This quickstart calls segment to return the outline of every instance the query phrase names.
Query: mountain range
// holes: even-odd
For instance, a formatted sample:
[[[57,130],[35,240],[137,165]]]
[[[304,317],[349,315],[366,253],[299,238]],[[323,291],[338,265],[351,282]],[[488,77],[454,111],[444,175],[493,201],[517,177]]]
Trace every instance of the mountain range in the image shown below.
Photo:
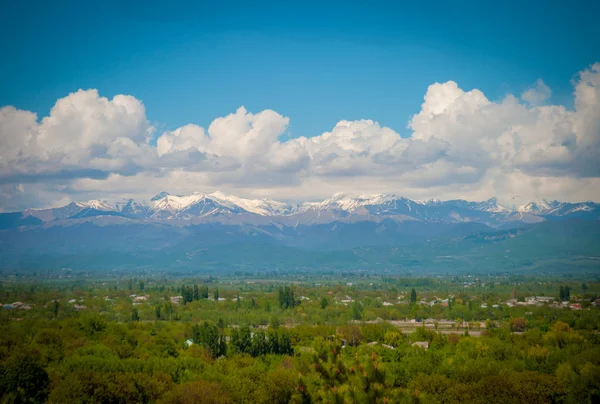
[[[246,199],[218,192],[175,195],[162,192],[147,201],[125,200],[112,203],[101,200],[73,202],[61,207],[0,214],[0,269],[69,266],[83,268],[228,268],[237,267],[282,268],[353,267],[410,268],[418,270],[471,269],[484,267],[500,270],[528,267],[540,269],[578,267],[597,270],[600,262],[600,204],[592,202],[573,203],[541,200],[512,208],[503,206],[494,198],[481,202],[458,200],[415,200],[393,195],[352,196],[337,194],[320,202],[289,203],[268,199]]]
[[[499,204],[495,197],[481,203],[462,200],[441,201],[437,199],[425,200],[414,200],[394,195],[378,195],[353,197],[338,193],[320,202],[306,202],[294,204],[268,199],[246,199],[218,192],[210,193],[197,192],[187,195],[171,195],[164,191],[147,201],[125,200],[114,203],[98,200],[83,202],[73,202],[63,207],[44,209],[27,209],[23,211],[0,215],[0,226],[4,228],[94,217],[111,216],[148,221],[169,222],[183,224],[187,221],[194,224],[222,222],[230,224],[258,224],[278,222],[285,224],[312,224],[339,221],[378,221],[389,219],[403,222],[412,220],[426,222],[453,223],[464,223],[469,222],[482,223],[495,228],[500,226],[509,227],[559,218],[581,217],[600,218],[600,204],[592,202],[571,203],[545,200],[531,202],[519,207],[508,208]]]

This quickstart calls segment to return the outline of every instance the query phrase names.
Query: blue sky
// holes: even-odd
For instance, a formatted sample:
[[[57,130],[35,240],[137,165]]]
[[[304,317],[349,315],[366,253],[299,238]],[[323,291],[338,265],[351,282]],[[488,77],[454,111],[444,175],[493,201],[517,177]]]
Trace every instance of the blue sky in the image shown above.
[[[102,95],[131,94],[144,102],[150,120],[169,130],[190,122],[208,125],[213,118],[224,115],[243,105],[252,112],[270,108],[291,117],[290,136],[315,136],[331,128],[338,120],[370,118],[407,135],[407,118],[418,111],[428,84],[454,79],[464,89],[479,88],[492,99],[520,92],[540,78],[553,89],[553,99],[562,104],[571,102],[570,80],[576,72],[600,59],[600,38],[596,26],[600,9],[599,2],[443,2],[353,2],[170,2],[152,1],[146,2],[60,2],[60,8],[54,3],[38,1],[4,3],[0,26],[5,62],[0,65],[0,74],[3,79],[0,102],[46,115],[56,99],[79,89],[97,88]]]
[[[600,200],[600,2],[594,1],[309,1],[245,2],[223,1],[48,1],[3,2],[0,14],[0,37],[3,58],[0,68],[0,210],[60,205],[70,201],[96,198],[147,197],[164,190],[175,193],[224,191],[246,197],[315,200],[340,191],[355,194],[393,192],[407,197],[481,200],[494,197],[513,203],[535,199]]]

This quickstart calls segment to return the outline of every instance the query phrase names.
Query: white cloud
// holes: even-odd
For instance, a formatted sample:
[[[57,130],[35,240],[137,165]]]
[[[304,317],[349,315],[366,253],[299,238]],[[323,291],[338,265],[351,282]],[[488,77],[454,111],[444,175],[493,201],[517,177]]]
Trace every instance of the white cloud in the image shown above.
[[[132,96],[117,95],[111,100],[99,96],[96,90],[80,90],[57,101],[48,116],[37,122],[37,116],[31,112],[18,110],[13,107],[3,107],[0,111],[0,177],[7,181],[23,179],[34,181],[40,177],[70,178],[85,175],[100,177],[112,172],[133,173],[139,165],[143,165],[148,153],[147,139],[152,129],[146,119],[144,105]]]
[[[534,87],[528,89],[522,93],[521,98],[528,103],[533,106],[539,105],[543,103],[550,98],[551,94],[551,89],[540,79],[538,79]]]
[[[550,89],[540,80],[519,99],[510,95],[499,101],[491,101],[479,90],[464,91],[453,81],[432,84],[427,90],[420,111],[408,120],[412,136],[404,139],[395,131],[370,120],[339,121],[332,130],[309,138],[303,137],[282,141],[291,120],[272,110],[252,113],[241,107],[233,113],[213,121],[206,129],[193,123],[161,134],[153,147],[148,138],[154,129],[148,122],[142,102],[133,97],[120,95],[110,100],[99,96],[96,90],[79,91],[59,100],[48,115],[39,122],[35,114],[8,106],[0,109],[0,168],[2,209],[15,209],[30,205],[54,205],[65,200],[93,197],[145,197],[164,189],[173,192],[209,191],[220,190],[249,196],[291,199],[313,199],[339,191],[362,193],[393,192],[416,198],[426,197],[483,199],[495,195],[510,201],[515,194],[522,200],[544,197],[567,200],[600,198],[600,63],[582,71],[574,85],[574,110],[558,105],[540,105],[550,97]]]

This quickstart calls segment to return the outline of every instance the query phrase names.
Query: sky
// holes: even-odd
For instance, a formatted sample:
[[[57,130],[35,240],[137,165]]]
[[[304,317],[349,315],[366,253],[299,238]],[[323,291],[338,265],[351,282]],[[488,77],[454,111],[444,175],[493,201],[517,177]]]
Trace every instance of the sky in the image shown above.
[[[322,2],[167,2],[163,1],[47,2],[27,0],[0,5],[0,38],[3,56],[0,65],[0,209],[7,211],[61,205],[73,200],[147,198],[164,190],[173,193],[221,191],[247,197],[268,197],[292,201],[321,199],[339,191],[351,194],[393,193],[413,198],[484,200],[494,196],[507,203],[524,203],[535,199],[600,200],[600,3],[591,1],[553,2],[446,2],[336,1]]]

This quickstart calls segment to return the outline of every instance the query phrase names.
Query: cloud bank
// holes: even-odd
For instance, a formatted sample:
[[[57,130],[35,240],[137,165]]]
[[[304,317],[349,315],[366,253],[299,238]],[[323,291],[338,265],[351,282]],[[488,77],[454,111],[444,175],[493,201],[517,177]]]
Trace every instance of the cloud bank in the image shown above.
[[[541,198],[567,200],[600,200],[600,62],[579,73],[574,83],[574,108],[545,104],[551,95],[550,89],[541,79],[518,98],[510,94],[500,101],[491,101],[479,90],[464,91],[453,81],[429,85],[418,113],[409,118],[410,137],[402,138],[398,133],[371,120],[340,121],[329,131],[313,136],[283,140],[291,120],[270,109],[253,114],[243,107],[224,117],[216,118],[206,129],[193,123],[161,134],[150,124],[142,101],[127,95],[117,95],[111,100],[100,96],[97,90],[80,90],[58,100],[47,116],[41,119],[34,113],[7,106],[0,109],[0,210],[15,210],[31,206],[53,206],[75,199],[136,197],[144,198],[164,189],[174,193],[221,190],[246,196],[291,199],[319,198],[340,191],[359,194],[389,192],[415,198],[452,198],[485,199],[494,195],[506,201],[524,201]]]

